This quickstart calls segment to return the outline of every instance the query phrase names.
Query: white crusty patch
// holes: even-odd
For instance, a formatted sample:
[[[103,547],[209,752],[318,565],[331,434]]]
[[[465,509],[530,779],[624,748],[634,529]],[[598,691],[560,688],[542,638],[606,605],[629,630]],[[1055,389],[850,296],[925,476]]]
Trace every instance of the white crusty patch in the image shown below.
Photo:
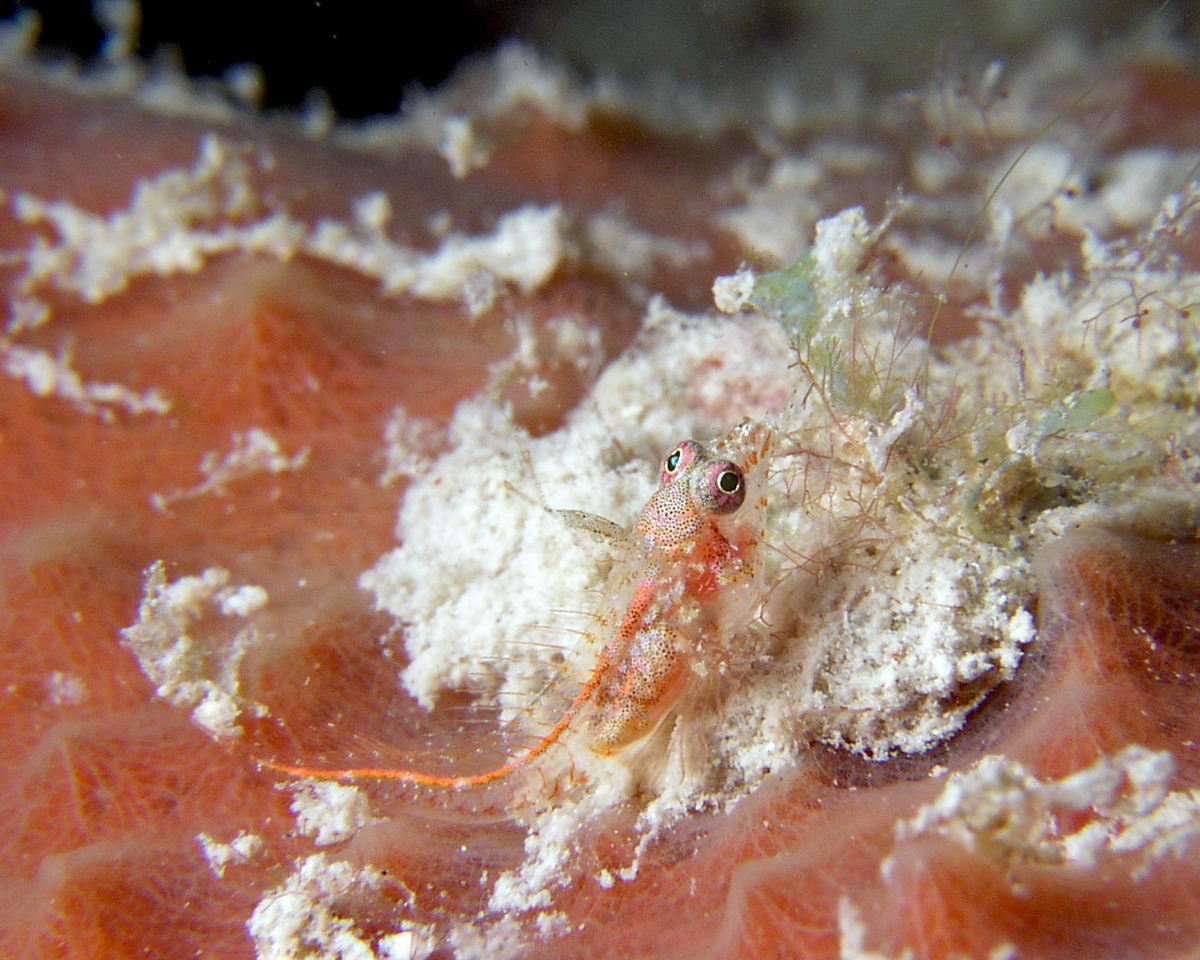
[[[262,428],[253,428],[244,432],[234,432],[231,439],[231,449],[223,455],[210,451],[202,456],[198,469],[205,479],[191,488],[164,494],[151,494],[152,506],[165,513],[171,505],[179,501],[209,494],[224,495],[226,485],[239,479],[259,473],[274,475],[301,470],[306,464],[312,448],[304,447],[290,456],[284,453],[278,441]]]
[[[345,841],[362,828],[373,821],[367,796],[358,787],[327,781],[301,781],[289,786],[294,792],[291,808],[297,819],[297,828],[302,833],[313,837],[316,846],[325,846]]]
[[[1090,867],[1103,860],[1135,854],[1134,877],[1144,875],[1154,863],[1169,855],[1180,857],[1200,839],[1200,790],[1169,791],[1175,765],[1171,754],[1134,745],[1100,759],[1088,767],[1057,780],[1038,780],[1019,763],[1003,756],[985,756],[967,770],[949,777],[939,798],[896,826],[897,842],[928,836],[943,836],[1003,864],[1069,864]],[[1076,830],[1068,833],[1058,825],[1061,814],[1091,812],[1094,816]]]
[[[401,478],[414,478],[424,475],[431,468],[437,453],[444,443],[444,431],[431,420],[412,415],[401,405],[393,409],[384,427],[385,465],[378,482],[384,487]]]
[[[262,640],[254,626],[238,627],[228,622],[240,620],[265,606],[269,598],[265,589],[255,585],[231,586],[229,571],[215,567],[195,575],[168,582],[165,565],[158,560],[147,570],[144,595],[139,605],[137,622],[121,631],[123,645],[134,654],[144,674],[155,684],[157,695],[173,705],[190,711],[194,721],[217,737],[235,737],[243,733],[239,720],[245,710],[256,716],[264,716],[267,708],[242,696],[239,691],[239,670],[243,657]]]
[[[302,252],[379,280],[384,293],[437,301],[459,301],[473,318],[487,311],[508,285],[527,295],[549,280],[567,255],[566,219],[559,206],[525,206],[498,216],[493,232],[473,237],[450,231],[431,252],[394,243],[386,233],[392,215],[386,195],[376,190],[358,198],[347,220],[327,218],[310,225],[281,209],[269,209],[256,182],[272,165],[271,159],[232,145],[210,132],[202,138],[197,159],[190,167],[170,169],[138,181],[127,206],[102,214],[66,201],[49,200],[21,190],[9,198],[16,218],[27,225],[48,227],[54,236],[35,235],[21,255],[24,266],[6,327],[9,338],[0,343],[0,364],[9,375],[23,380],[39,396],[54,395],[112,420],[111,407],[120,406],[135,414],[168,412],[171,402],[159,388],[138,392],[119,384],[89,383],[72,368],[69,354],[58,356],[13,342],[16,336],[51,320],[51,308],[36,295],[41,288],[57,288],[95,305],[121,293],[138,277],[196,274],[216,255],[239,253],[285,261]]]
[[[138,182],[128,206],[102,216],[64,201],[50,202],[23,191],[13,196],[13,210],[22,223],[49,225],[59,237],[55,243],[36,239],[25,253],[26,267],[21,285],[27,291],[47,282],[95,304],[122,290],[137,276],[194,273],[216,254],[239,251],[286,260],[301,251],[380,279],[386,292],[436,300],[461,299],[478,314],[498,292],[478,288],[509,282],[526,294],[546,281],[564,256],[563,215],[558,206],[527,206],[501,215],[492,234],[473,237],[450,233],[434,252],[423,252],[392,242],[384,232],[391,215],[385,195],[376,191],[358,199],[349,222],[325,218],[311,227],[283,212],[266,210],[254,184],[257,168],[269,165],[264,159],[253,165],[246,152],[209,133],[201,141],[199,157],[191,168],[169,170]]]
[[[296,251],[304,232],[299,226],[278,215],[264,214],[251,183],[252,167],[244,155],[210,133],[201,140],[199,155],[192,167],[172,170],[138,181],[128,206],[105,215],[93,213],[65,201],[48,201],[22,191],[13,197],[14,214],[25,224],[51,226],[58,238],[55,243],[36,239],[26,253],[25,290],[47,283],[76,294],[89,303],[99,303],[125,288],[132,278],[145,275],[165,276],[199,271],[213,255],[234,251],[261,252],[284,259]]]
[[[712,290],[714,304],[721,313],[734,314],[748,308],[758,275],[752,269],[744,267],[734,274],[718,277],[713,281]]]
[[[462,179],[475,169],[485,167],[490,157],[490,151],[479,139],[471,119],[461,115],[451,115],[444,118],[441,125],[441,136],[438,142],[438,151],[447,162],[455,179]]]
[[[56,357],[44,350],[14,345],[0,351],[0,360],[6,373],[17,379],[24,380],[32,394],[42,397],[52,396],[73,404],[80,410],[110,422],[114,419],[113,408],[119,408],[135,415],[167,413],[171,408],[171,402],[163,391],[153,388],[139,392],[121,384],[85,381],[72,365],[70,353],[62,353]]]
[[[216,877],[221,878],[230,865],[240,865],[246,863],[256,854],[263,849],[264,844],[261,837],[243,830],[227,843],[218,841],[207,833],[201,832],[195,838],[200,845],[206,861]]]
[[[383,877],[371,868],[360,870],[345,862],[332,860],[319,853],[299,861],[293,871],[280,886],[266,894],[257,904],[247,925],[258,960],[294,960],[299,957],[322,957],[340,960],[422,960],[436,948],[437,942],[430,928],[397,920],[394,932],[373,937],[361,931],[340,905],[353,894],[378,888]],[[396,889],[396,880],[391,880],[390,889]]]
[[[500,216],[492,234],[471,237],[451,232],[434,252],[422,252],[395,243],[386,236],[381,225],[320,220],[303,244],[306,252],[379,280],[386,295],[407,294],[424,300],[460,300],[472,316],[479,316],[491,306],[506,283],[527,294],[543,284],[556,270],[565,254],[564,233],[565,219],[559,206],[540,207],[529,205]]]

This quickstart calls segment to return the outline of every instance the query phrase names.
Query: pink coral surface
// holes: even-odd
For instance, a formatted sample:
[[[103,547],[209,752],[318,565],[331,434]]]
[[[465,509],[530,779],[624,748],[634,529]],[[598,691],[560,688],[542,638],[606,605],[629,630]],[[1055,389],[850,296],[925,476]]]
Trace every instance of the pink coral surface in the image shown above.
[[[171,410],[147,415],[115,406],[107,418],[66,397],[38,395],[20,378],[0,377],[0,680],[0,756],[0,954],[13,957],[252,957],[248,917],[313,846],[296,832],[288,795],[255,756],[319,754],[339,727],[397,739],[429,724],[400,692],[375,640],[392,628],[355,581],[390,546],[401,484],[381,485],[380,437],[395,406],[438,423],[489,381],[489,366],[512,353],[512,329],[498,322],[469,323],[460,305],[381,295],[374,282],[301,253],[285,260],[236,251],[214,255],[187,275],[138,276],[97,305],[47,282],[36,291],[54,310],[53,324],[22,334],[20,344],[70,358],[83,380],[166,391]],[[633,810],[594,824],[580,843],[578,878],[554,894],[560,925],[515,947],[528,957],[838,957],[850,948],[918,958],[981,957],[1003,947],[1024,958],[1200,956],[1200,865],[1194,832],[1161,857],[1115,848],[1085,864],[960,843],[946,832],[896,829],[943,793],[933,765],[964,772],[984,753],[1004,754],[1041,782],[1058,781],[1131,744],[1172,753],[1174,792],[1199,787],[1200,544],[1145,535],[1127,526],[1070,532],[1038,557],[1040,638],[1014,682],[994,695],[957,738],[931,756],[868,762],[823,746],[804,753],[728,813],[698,812],[648,843],[637,878],[602,885],[595,876],[630,862]],[[467,232],[490,230],[499,214],[527,203],[560,203],[571,217],[618,208],[640,229],[706,243],[706,253],[682,266],[663,265],[648,282],[682,308],[703,309],[712,277],[732,271],[745,252],[708,219],[696,186],[746,146],[738,134],[716,140],[652,133],[621,117],[596,118],[573,133],[528,110],[496,133],[489,163],[459,183],[429,151],[359,154],[243,119],[220,128],[222,138],[273,159],[255,172],[258,194],[295,217],[343,216],[358,195],[383,188],[391,199],[393,237],[432,247],[428,218],[444,210]],[[194,163],[206,125],[193,119],[166,119],[119,100],[9,79],[0,84],[0,180],[8,200],[22,192],[100,214],[126,205],[136,179]],[[348,891],[335,905],[367,943],[401,929],[492,922],[482,878],[516,866],[523,856],[518,826],[371,788],[378,820],[335,849],[336,857],[383,871],[376,889]],[[269,639],[246,657],[241,692],[271,714],[243,719],[247,735],[219,743],[160,698],[120,638],[137,617],[145,569],[161,558],[171,579],[218,566],[271,596],[255,625]],[[569,308],[600,329],[606,359],[629,343],[642,308],[636,286],[572,262],[531,293],[505,292],[492,311],[541,321]],[[237,475],[211,495],[170,498],[196,486],[201,459],[254,428],[267,431],[285,453],[309,450],[304,469]],[[1196,89],[1171,71],[1144,72],[1134,86],[1143,108],[1123,136],[1134,142],[1196,129]],[[569,365],[548,366],[541,389],[506,382],[516,419],[536,434],[552,429],[586,391],[588,377]],[[202,833],[225,842],[244,829],[262,838],[262,849],[215,874],[196,838]],[[15,215],[11,203],[0,218],[0,247],[17,252],[53,230]],[[1059,816],[1051,829],[1067,836],[1101,816],[1087,809]],[[15,304],[22,265],[10,256],[0,270]],[[471,752],[445,728],[438,752]],[[859,199],[880,205],[890,183]]]

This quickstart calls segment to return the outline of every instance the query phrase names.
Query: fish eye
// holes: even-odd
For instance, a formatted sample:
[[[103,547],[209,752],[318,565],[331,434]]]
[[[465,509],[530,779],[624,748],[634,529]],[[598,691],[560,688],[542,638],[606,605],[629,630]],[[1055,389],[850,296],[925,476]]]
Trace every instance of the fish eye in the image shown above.
[[[728,514],[737,510],[744,501],[745,491],[744,474],[738,466],[732,463],[726,462],[716,464],[709,473],[708,478],[709,485],[706,499],[713,513],[719,514]]]
[[[731,495],[737,493],[741,486],[742,480],[740,473],[726,469],[716,479],[716,486],[719,491],[727,495]]]
[[[690,469],[699,457],[703,456],[703,447],[694,441],[687,440],[680,443],[663,461],[660,479],[663,484],[670,482]]]

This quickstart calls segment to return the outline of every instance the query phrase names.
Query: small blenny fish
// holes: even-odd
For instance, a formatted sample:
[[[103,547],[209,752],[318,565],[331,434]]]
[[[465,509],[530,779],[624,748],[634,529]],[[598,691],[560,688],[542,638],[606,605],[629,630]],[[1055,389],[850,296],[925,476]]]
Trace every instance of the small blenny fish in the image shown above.
[[[329,780],[381,780],[407,782],[418,786],[457,789],[484,786],[501,780],[530,765],[561,740],[578,718],[586,744],[598,755],[612,755],[647,736],[668,715],[695,680],[726,674],[738,658],[733,642],[753,617],[758,595],[753,589],[765,498],[766,466],[773,440],[769,427],[746,419],[722,438],[706,443],[687,439],[674,448],[663,461],[659,487],[647,502],[631,532],[600,516],[572,510],[555,511],[568,524],[626,545],[630,560],[616,564],[604,591],[607,596],[632,596],[627,608],[610,617],[598,617],[599,630],[609,632],[585,681],[551,728],[535,744],[506,763],[481,773],[452,776],[391,767],[324,769],[262,761],[269,769],[296,776]]]

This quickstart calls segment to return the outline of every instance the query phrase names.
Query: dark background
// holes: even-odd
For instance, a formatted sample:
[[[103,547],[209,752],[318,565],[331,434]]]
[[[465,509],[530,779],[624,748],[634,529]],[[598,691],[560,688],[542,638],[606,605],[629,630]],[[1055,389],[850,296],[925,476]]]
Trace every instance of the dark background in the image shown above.
[[[388,0],[144,0],[138,54],[150,59],[176,47],[189,75],[217,76],[234,63],[255,63],[264,70],[266,108],[298,107],[312,88],[323,88],[339,115],[351,118],[394,112],[407,89],[440,85],[465,57],[488,52],[506,39],[520,39],[570,65],[582,76],[615,76],[637,88],[672,80],[723,93],[761,90],[782,73],[815,95],[850,76],[870,89],[914,84],[947,63],[1015,56],[1065,29],[1093,42],[1125,35],[1153,17],[1156,31],[1175,39],[1194,63],[1200,0],[1137,3],[1124,0],[616,0],[435,0],[421,4]],[[86,0],[0,0],[0,17],[25,9],[38,11],[42,20],[41,48],[48,54],[96,55],[104,36]]]

